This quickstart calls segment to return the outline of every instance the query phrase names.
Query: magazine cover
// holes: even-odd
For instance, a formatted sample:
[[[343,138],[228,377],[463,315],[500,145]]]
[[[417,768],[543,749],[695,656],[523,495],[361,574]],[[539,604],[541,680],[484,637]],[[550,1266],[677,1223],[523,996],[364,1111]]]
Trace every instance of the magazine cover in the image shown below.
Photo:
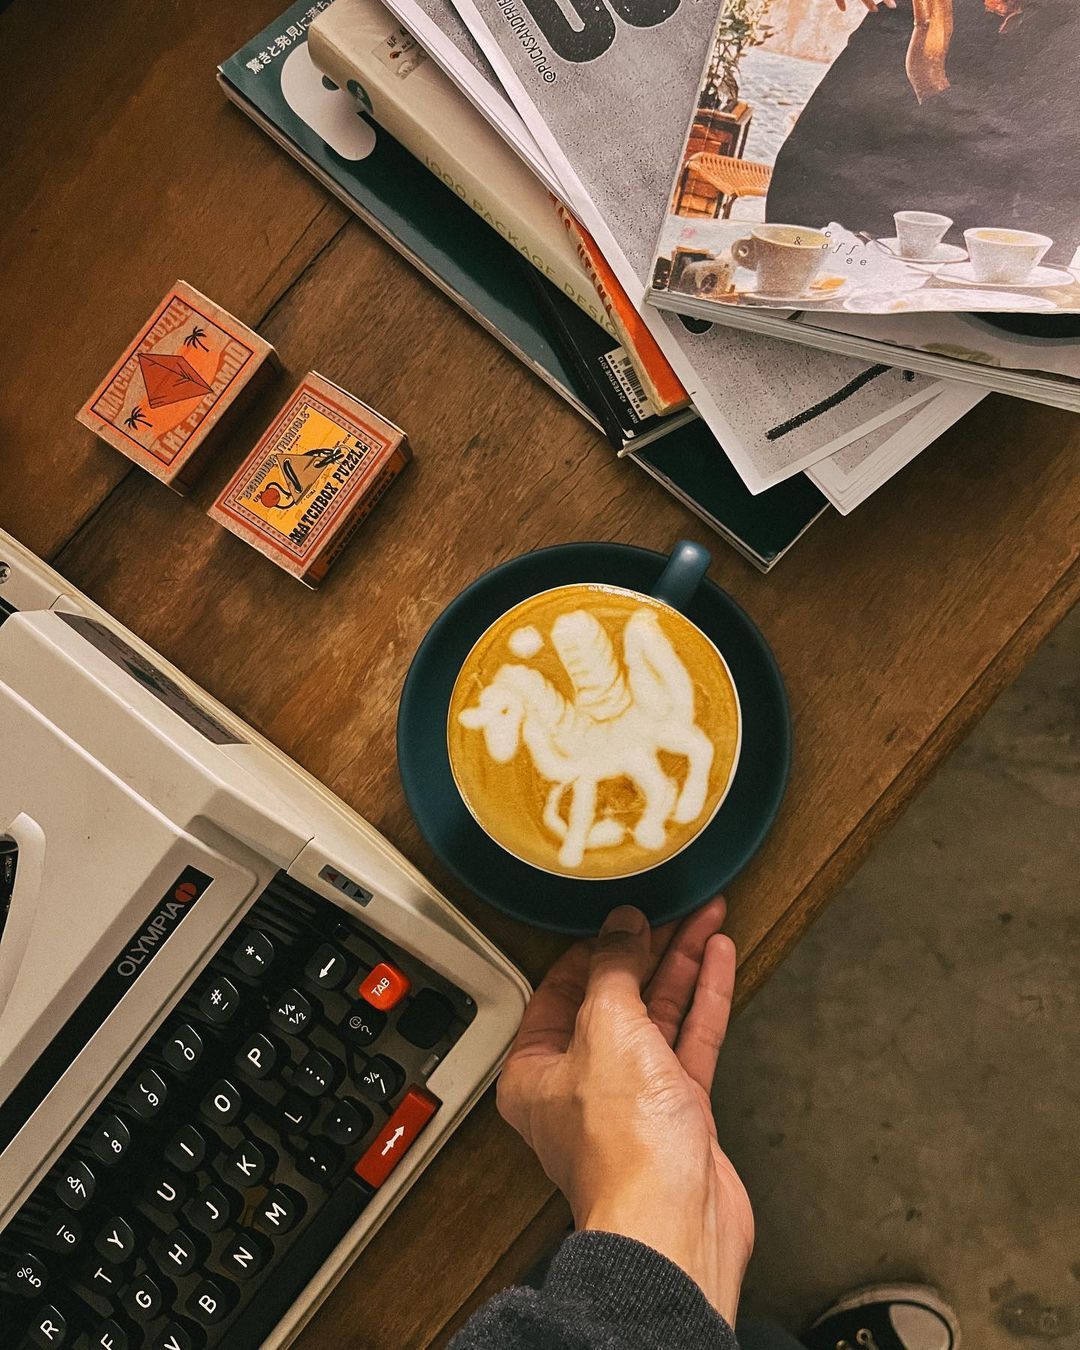
[[[689,393],[702,417],[752,492],[759,492],[844,447],[942,388],[924,376],[821,353],[787,342],[657,312],[642,304],[667,191],[679,154],[683,123],[717,19],[714,0],[642,0],[634,4],[578,1],[580,12],[573,25],[552,0],[454,0],[455,6],[516,109],[567,191],[568,204],[592,236]]]
[[[1080,127],[1074,111],[1080,70],[1080,6],[1051,0],[724,0],[699,86],[685,114],[688,125],[657,249],[649,296],[661,305],[704,317],[738,306],[875,314],[979,310],[1063,313],[1080,311]]]

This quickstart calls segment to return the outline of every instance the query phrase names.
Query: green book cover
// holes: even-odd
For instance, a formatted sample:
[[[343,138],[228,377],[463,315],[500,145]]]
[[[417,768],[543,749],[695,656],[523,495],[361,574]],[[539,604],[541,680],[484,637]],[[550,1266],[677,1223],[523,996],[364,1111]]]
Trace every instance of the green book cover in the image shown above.
[[[762,570],[769,570],[828,507],[826,498],[804,474],[798,474],[756,495],[751,493],[705,423],[698,420],[643,448],[631,450],[630,457],[728,540],[741,553]]]

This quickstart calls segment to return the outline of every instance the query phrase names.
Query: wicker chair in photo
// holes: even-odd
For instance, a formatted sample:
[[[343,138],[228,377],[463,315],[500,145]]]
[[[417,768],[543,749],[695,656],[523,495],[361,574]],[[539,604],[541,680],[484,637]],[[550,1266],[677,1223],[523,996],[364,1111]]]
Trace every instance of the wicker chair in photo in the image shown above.
[[[734,201],[742,197],[764,198],[767,194],[772,172],[771,165],[708,152],[701,152],[691,156],[685,166],[680,185],[680,204],[692,175],[703,179],[718,191],[714,217],[728,219]]]

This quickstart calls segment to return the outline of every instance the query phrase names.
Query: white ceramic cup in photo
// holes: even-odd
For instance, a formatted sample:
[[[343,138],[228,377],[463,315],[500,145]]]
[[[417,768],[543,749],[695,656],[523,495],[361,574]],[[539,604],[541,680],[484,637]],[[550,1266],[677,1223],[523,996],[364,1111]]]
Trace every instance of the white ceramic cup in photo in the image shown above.
[[[1054,242],[1045,235],[1015,229],[994,227],[975,227],[964,231],[964,237],[970,258],[972,273],[977,281],[992,284],[1023,284]]]
[[[756,272],[759,291],[766,295],[797,296],[805,294],[822,264],[829,241],[825,233],[819,230],[784,224],[763,224],[753,228],[748,237],[737,240],[730,247],[735,262]]]
[[[915,210],[906,210],[893,213],[899,252],[902,257],[923,259],[931,257],[953,223],[952,219],[942,214]]]

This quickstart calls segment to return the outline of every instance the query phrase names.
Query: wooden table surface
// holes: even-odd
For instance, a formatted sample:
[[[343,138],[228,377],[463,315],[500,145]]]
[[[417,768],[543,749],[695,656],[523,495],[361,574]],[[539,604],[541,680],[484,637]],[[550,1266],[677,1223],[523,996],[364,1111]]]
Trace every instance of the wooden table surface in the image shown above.
[[[716,546],[712,577],[747,609],[772,643],[789,687],[795,723],[794,769],[786,805],[762,852],[731,888],[731,929],[741,951],[740,999],[758,987],[901,808],[1080,594],[1080,421],[1062,412],[992,397],[851,518],[824,518],[769,577],[761,577],[628,462],[279,151],[218,93],[214,66],[279,13],[284,0],[72,6],[67,0],[17,0],[0,15],[0,61],[9,117],[0,154],[0,523],[325,782],[412,858],[536,980],[559,948],[559,940],[518,926],[467,895],[431,856],[404,803],[393,754],[396,702],[410,658],[429,624],[453,596],[487,567],[523,551],[568,539],[613,539],[663,549],[683,534]],[[521,1143],[498,1119],[489,1093],[316,1318],[302,1345],[399,1350],[441,1342],[474,1302],[518,1273],[566,1223],[564,1207]],[[417,460],[350,546],[320,593],[309,593],[206,518],[204,511],[295,376],[314,366],[407,428]],[[191,498],[182,501],[76,424],[73,413],[171,281],[181,275],[257,328],[278,347],[289,374],[249,415]]]

